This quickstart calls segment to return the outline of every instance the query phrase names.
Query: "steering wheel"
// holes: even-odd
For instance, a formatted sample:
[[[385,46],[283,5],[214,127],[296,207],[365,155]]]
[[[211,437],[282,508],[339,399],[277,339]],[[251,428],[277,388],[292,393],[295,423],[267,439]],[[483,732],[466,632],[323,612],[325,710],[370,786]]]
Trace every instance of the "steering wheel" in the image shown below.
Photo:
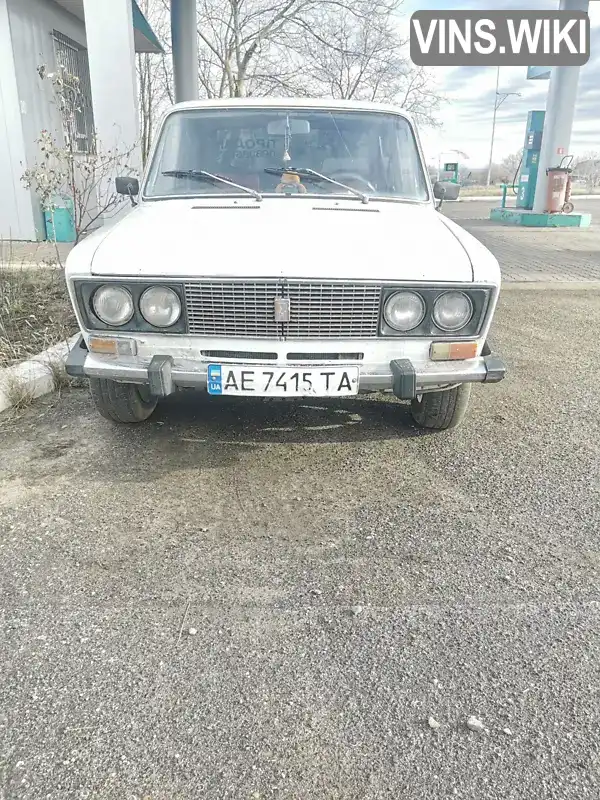
[[[330,177],[343,183],[348,183],[352,181],[355,181],[367,187],[371,192],[376,192],[376,189],[370,181],[357,173],[338,171],[330,174]]]

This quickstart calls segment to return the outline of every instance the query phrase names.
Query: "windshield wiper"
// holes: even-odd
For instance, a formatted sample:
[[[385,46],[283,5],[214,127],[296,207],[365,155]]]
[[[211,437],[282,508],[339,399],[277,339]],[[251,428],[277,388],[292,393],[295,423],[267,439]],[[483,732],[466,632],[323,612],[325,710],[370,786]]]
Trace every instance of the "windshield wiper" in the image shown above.
[[[309,168],[298,168],[289,167],[285,168],[266,168],[264,172],[271,174],[281,175],[288,172],[308,177],[333,184],[345,189],[361,199],[365,205],[370,201],[368,195],[344,183],[339,182],[333,178],[329,177]]]
[[[190,178],[203,181],[219,182],[240,190],[253,196],[258,201],[262,201],[262,195],[258,192],[250,188],[231,181],[218,175],[213,174],[204,170],[197,170],[192,169],[188,170],[171,170],[163,171],[162,175],[179,178]]]

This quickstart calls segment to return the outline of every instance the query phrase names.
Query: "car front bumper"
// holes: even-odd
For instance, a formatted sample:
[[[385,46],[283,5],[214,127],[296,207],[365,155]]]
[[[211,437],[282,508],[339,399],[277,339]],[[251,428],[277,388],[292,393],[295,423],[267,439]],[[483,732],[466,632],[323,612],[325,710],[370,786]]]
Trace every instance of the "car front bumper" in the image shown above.
[[[409,400],[423,393],[464,383],[497,383],[505,377],[506,369],[503,362],[484,348],[482,356],[462,361],[429,361],[424,363],[414,362],[409,358],[392,359],[386,365],[379,365],[374,369],[366,365],[360,365],[359,393],[369,392],[392,391],[398,398]],[[169,355],[156,354],[148,361],[130,357],[105,356],[89,353],[82,336],[69,354],[66,365],[66,372],[73,377],[101,378],[122,382],[148,385],[152,394],[159,396],[167,396],[179,388],[207,389],[208,361],[173,358]],[[287,364],[294,367],[317,368],[319,363],[307,363]],[[335,366],[345,366],[340,362]],[[225,366],[226,360],[220,360]]]

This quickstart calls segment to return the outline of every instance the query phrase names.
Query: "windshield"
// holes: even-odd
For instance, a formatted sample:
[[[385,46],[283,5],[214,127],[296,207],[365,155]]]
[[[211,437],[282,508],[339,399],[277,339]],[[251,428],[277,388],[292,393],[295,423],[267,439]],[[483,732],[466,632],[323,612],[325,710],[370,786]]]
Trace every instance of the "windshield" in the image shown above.
[[[162,131],[144,189],[144,196],[151,198],[243,193],[241,186],[264,195],[333,195],[356,198],[362,195],[418,201],[428,201],[428,189],[413,131],[407,119],[393,113],[274,108],[228,109],[196,109],[176,112],[168,117]],[[209,173],[239,186],[228,185],[221,180],[205,179],[199,172]]]

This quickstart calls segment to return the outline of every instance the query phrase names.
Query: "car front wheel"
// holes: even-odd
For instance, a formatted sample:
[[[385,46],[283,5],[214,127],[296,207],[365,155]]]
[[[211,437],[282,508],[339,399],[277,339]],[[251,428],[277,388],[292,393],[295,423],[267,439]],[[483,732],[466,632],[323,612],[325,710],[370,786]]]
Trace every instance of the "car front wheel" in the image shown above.
[[[121,383],[107,379],[89,378],[91,396],[98,412],[107,419],[121,423],[139,423],[149,418],[157,406],[157,398],[151,396],[146,386],[127,383]]]
[[[464,419],[468,406],[471,393],[471,384],[462,384],[449,390],[426,393],[411,402],[411,414],[414,421],[419,427],[438,430],[444,430],[457,427]]]

